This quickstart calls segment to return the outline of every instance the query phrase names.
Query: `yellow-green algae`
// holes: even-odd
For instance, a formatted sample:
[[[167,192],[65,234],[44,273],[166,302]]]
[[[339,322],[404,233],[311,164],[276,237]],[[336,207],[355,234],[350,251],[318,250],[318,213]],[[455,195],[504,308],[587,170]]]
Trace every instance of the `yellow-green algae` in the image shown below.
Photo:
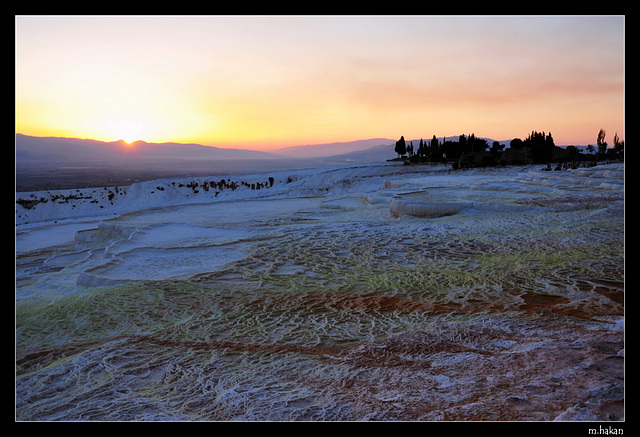
[[[53,305],[38,297],[20,299],[16,304],[17,418],[232,420],[360,420],[368,418],[465,418],[504,391],[499,403],[486,418],[521,417],[508,410],[516,396],[518,409],[545,398],[545,393],[558,393],[546,405],[544,418],[555,418],[558,401],[576,403],[583,398],[565,395],[569,388],[582,384],[594,351],[609,343],[607,331],[589,323],[624,312],[618,296],[623,291],[623,227],[619,211],[591,207],[578,210],[521,214],[466,214],[431,220],[400,219],[396,222],[333,221],[327,226],[314,220],[280,222],[277,230],[259,242],[248,256],[214,272],[199,274],[187,281],[138,281],[59,296]],[[572,379],[550,380],[536,374],[544,364]],[[552,312],[565,318],[529,317],[524,311]],[[530,394],[517,382],[525,379],[538,388]],[[460,367],[466,362],[482,371]],[[587,343],[600,335],[603,343]],[[584,362],[575,354],[585,350]],[[533,354],[549,349],[549,354]]]

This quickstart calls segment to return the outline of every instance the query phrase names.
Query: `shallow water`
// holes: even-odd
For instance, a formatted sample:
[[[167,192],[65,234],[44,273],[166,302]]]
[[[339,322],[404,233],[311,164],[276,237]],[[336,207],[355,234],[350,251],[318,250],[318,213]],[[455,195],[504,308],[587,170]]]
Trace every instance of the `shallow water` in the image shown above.
[[[428,175],[413,169],[389,179],[389,169],[356,172],[335,191],[336,173],[318,175],[313,190],[290,191],[288,197],[186,205],[123,214],[83,233],[75,244],[53,250],[25,253],[18,259],[16,299],[16,419],[21,420],[555,420],[621,420],[624,415],[624,167],[608,166],[599,171],[545,173],[530,169]],[[465,204],[458,212],[439,216],[407,215],[433,204]],[[393,211],[393,199],[407,200],[418,207]]]

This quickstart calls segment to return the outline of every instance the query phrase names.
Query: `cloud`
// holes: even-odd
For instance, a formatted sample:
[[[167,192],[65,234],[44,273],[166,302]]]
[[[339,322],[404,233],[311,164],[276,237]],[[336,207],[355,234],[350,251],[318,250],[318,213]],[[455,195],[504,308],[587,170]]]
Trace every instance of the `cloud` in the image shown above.
[[[62,17],[24,18],[18,19],[16,81],[17,124],[77,128],[89,109],[115,111],[122,106],[168,122],[159,122],[158,132],[171,125],[171,134],[198,135],[202,140],[223,138],[298,137],[300,142],[311,142],[314,135],[372,136],[388,136],[402,127],[429,117],[433,123],[452,123],[455,117],[491,117],[507,125],[522,124],[539,112],[559,120],[608,108],[622,107],[624,77],[622,20],[584,17],[338,17],[130,17],[70,18]],[[22,110],[39,106],[40,111]]]
[[[439,107],[444,109],[457,106],[468,106],[487,107],[540,104],[561,99],[565,100],[582,99],[586,97],[608,99],[612,96],[621,95],[624,88],[623,78],[607,74],[601,75],[586,71],[563,71],[559,69],[551,74],[543,74],[536,69],[529,71],[517,71],[510,74],[499,71],[492,73],[480,72],[475,75],[452,77],[434,77],[429,80],[422,81],[395,80],[382,77],[376,80],[370,79],[352,83],[348,90],[350,100],[357,105],[386,111],[391,110],[407,111],[427,106]]]

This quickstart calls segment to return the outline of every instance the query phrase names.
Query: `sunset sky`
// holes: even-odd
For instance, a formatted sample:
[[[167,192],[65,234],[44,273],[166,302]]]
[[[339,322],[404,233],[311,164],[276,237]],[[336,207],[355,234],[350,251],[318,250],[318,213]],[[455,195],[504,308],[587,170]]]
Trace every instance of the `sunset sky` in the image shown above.
[[[532,130],[552,132],[556,144],[595,144],[599,128],[607,130],[607,141],[612,144],[615,131],[624,140],[624,16],[612,16],[140,16],[16,16],[16,132],[29,135],[89,138],[107,141],[140,139],[150,142],[193,142],[207,145],[264,150],[287,146],[375,138],[426,138],[470,133],[499,140],[525,137]]]

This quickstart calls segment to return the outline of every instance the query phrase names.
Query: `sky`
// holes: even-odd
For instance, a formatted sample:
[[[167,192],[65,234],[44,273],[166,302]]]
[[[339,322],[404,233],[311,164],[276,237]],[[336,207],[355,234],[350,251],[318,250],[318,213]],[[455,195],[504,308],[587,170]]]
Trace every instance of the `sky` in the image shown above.
[[[532,130],[551,132],[557,145],[595,145],[598,131],[605,128],[610,146],[615,132],[624,140],[624,16],[15,16],[15,132],[29,135],[89,138],[105,141],[190,142],[213,146],[268,150],[286,146],[327,143],[373,138],[412,139],[470,134],[501,140],[526,137]]]

